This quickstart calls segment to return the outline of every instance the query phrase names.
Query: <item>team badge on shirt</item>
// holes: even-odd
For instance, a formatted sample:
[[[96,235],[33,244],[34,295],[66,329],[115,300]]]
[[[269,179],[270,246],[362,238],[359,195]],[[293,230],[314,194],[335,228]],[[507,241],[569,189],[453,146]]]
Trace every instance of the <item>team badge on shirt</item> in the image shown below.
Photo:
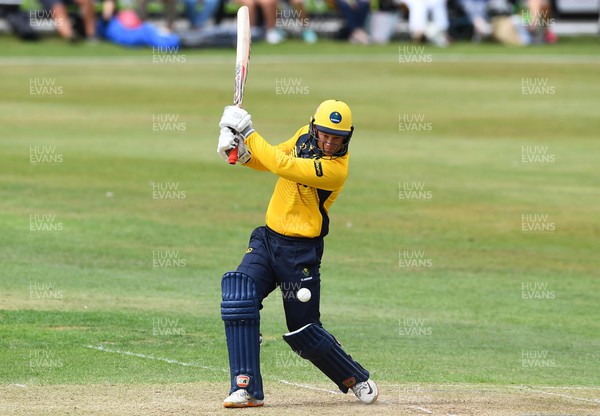
[[[318,177],[322,177],[323,175],[323,171],[321,162],[319,159],[315,159],[314,162],[315,170],[317,178]]]

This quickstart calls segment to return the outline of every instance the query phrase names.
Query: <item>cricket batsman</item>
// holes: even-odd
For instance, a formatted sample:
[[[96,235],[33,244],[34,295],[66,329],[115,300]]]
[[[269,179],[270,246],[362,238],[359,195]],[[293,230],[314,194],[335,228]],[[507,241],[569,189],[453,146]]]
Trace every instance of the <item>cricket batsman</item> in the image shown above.
[[[226,162],[230,150],[237,146],[239,164],[253,169],[271,172],[279,177],[266,213],[266,225],[258,227],[252,232],[246,253],[236,271],[225,273],[222,278],[222,296],[221,311],[224,322],[229,356],[231,387],[230,394],[224,401],[224,408],[237,408],[264,406],[264,397],[260,366],[260,312],[263,299],[278,286],[281,288],[288,332],[282,337],[298,355],[310,361],[335,383],[342,392],[347,393],[350,388],[365,405],[375,402],[379,394],[377,385],[369,378],[369,372],[345,352],[337,339],[322,326],[319,309],[320,295],[320,265],[324,247],[323,239],[329,232],[329,210],[343,188],[348,172],[349,153],[348,148],[354,129],[350,107],[340,100],[326,100],[318,106],[308,125],[302,127],[288,140],[276,146],[271,145],[253,129],[250,114],[244,109],[234,106],[226,106],[219,125],[221,129],[217,151]],[[301,288],[309,289],[311,296],[300,301],[296,295]]]

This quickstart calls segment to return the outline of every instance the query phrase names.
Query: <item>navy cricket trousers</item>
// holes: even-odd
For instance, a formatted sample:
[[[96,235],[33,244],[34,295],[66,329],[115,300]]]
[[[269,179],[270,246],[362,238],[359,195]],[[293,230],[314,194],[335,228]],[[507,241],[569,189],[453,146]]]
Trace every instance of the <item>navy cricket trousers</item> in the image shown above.
[[[278,285],[281,290],[288,331],[294,331],[310,323],[315,323],[321,325],[319,308],[320,296],[320,265],[324,247],[323,238],[301,238],[284,236],[272,230],[265,225],[257,228],[252,232],[247,251],[236,271],[249,275],[255,283],[262,308],[262,302]],[[295,295],[300,288],[308,288],[311,292],[311,299],[307,302],[300,302]]]

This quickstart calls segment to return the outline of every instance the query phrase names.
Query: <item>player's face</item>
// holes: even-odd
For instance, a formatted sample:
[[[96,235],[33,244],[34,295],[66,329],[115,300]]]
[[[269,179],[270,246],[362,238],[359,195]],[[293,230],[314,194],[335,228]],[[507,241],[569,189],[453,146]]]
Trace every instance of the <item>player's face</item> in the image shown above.
[[[329,156],[333,155],[341,150],[344,142],[344,137],[335,135],[328,134],[317,130],[318,144],[318,148],[322,151],[324,155]]]

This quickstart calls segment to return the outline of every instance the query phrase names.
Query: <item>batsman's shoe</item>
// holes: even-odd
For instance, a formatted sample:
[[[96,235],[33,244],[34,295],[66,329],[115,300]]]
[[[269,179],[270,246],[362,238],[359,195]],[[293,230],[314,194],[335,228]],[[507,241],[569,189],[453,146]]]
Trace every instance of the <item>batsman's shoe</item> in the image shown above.
[[[263,406],[265,400],[260,400],[256,399],[251,395],[244,389],[240,389],[233,392],[230,396],[225,399],[223,404],[225,408],[235,408],[256,407]]]
[[[377,385],[371,379],[357,384],[351,388],[354,393],[359,400],[366,404],[370,404],[374,403],[377,399],[379,393]]]

